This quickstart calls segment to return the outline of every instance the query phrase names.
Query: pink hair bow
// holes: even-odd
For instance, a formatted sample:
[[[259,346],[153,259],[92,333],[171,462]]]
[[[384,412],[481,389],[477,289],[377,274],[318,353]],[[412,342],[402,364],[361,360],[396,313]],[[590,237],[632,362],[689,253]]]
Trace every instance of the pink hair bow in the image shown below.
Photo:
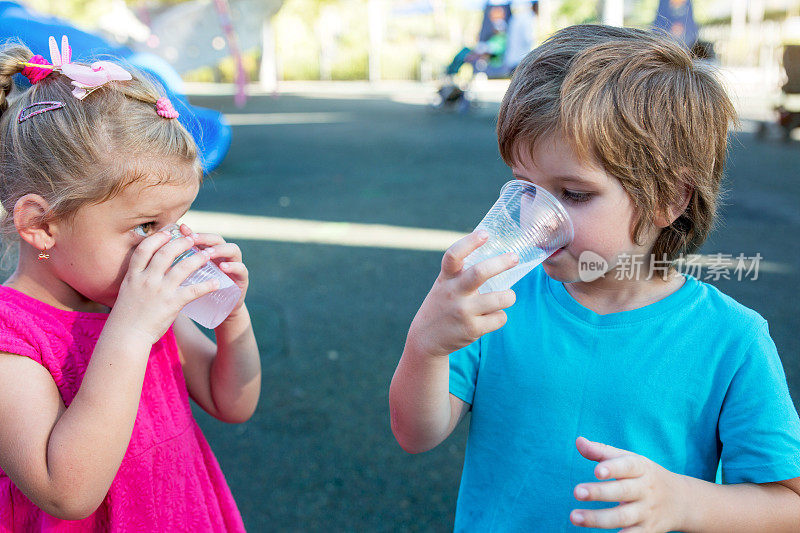
[[[110,81],[123,81],[132,79],[131,74],[120,66],[108,61],[102,61],[94,62],[89,66],[71,63],[72,51],[66,36],[62,36],[62,43],[60,51],[54,37],[50,36],[49,41],[51,60],[55,69],[60,70],[62,74],[73,80],[71,84],[75,86],[72,93],[75,97],[81,100],[93,91]]]

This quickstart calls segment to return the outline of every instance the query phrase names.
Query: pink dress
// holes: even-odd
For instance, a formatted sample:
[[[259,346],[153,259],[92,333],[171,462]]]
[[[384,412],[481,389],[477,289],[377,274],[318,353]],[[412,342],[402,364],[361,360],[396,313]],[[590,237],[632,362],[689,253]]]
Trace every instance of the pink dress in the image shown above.
[[[119,470],[102,504],[92,515],[82,521],[62,521],[38,509],[0,469],[0,532],[128,531],[133,532],[174,531],[244,531],[242,519],[216,459],[191,413],[188,393],[180,364],[174,332],[172,328],[153,346],[148,363],[140,402],[131,440]],[[8,287],[0,286],[0,351],[26,356],[45,367],[53,377],[65,405],[69,406],[79,388],[95,344],[107,318],[107,314],[64,311],[50,306]]]

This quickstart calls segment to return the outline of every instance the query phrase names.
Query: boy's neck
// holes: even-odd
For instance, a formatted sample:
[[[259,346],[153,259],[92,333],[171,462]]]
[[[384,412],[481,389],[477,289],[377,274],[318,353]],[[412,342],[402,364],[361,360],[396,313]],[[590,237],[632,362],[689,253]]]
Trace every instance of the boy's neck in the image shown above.
[[[600,315],[633,310],[655,303],[674,293],[684,285],[685,278],[675,270],[671,270],[665,277],[655,276],[649,280],[625,279],[615,279],[614,273],[607,273],[606,277],[590,282],[578,281],[564,284],[568,292],[578,303]]]

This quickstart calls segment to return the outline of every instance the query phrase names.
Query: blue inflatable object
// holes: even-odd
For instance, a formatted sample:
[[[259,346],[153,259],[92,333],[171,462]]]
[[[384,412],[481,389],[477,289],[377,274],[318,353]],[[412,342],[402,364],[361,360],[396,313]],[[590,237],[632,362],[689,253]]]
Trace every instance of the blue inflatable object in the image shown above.
[[[129,48],[111,43],[96,35],[79,30],[62,19],[33,12],[16,2],[0,1],[0,40],[19,39],[33,51],[49,59],[48,37],[53,35],[60,44],[61,35],[67,35],[75,61],[90,62],[95,58],[112,55],[121,58],[127,63],[150,75],[163,87],[175,108],[180,114],[179,120],[192,135],[198,146],[204,171],[208,173],[219,165],[227,153],[231,140],[231,128],[220,112],[210,109],[192,106],[183,92],[182,81],[178,73],[165,61],[154,54],[137,53]],[[24,86],[29,84],[26,78],[18,75],[17,85]]]

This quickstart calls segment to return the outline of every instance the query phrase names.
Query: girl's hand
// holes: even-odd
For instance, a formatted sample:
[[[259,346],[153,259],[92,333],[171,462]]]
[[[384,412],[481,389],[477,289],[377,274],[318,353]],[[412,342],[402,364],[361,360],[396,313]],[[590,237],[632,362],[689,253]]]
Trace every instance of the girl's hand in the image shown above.
[[[241,296],[230,316],[235,314],[243,305],[249,282],[249,271],[242,261],[242,254],[238,245],[226,242],[220,235],[207,233],[193,233],[187,225],[182,224],[180,229],[183,234],[189,236],[193,239],[195,246],[208,253],[210,258],[224,273],[230,277],[241,290]]]
[[[175,320],[180,310],[188,303],[217,289],[220,283],[216,280],[211,280],[185,287],[179,286],[185,279],[209,260],[210,255],[206,253],[194,254],[182,260],[173,267],[172,264],[179,255],[191,248],[194,243],[190,236],[170,241],[170,236],[164,232],[158,232],[146,238],[137,246],[132,255],[127,272],[123,280],[109,317],[109,324],[117,321],[128,330],[141,335],[146,342],[153,344],[159,340]]]
[[[621,527],[624,533],[664,532],[680,529],[685,507],[680,499],[687,492],[683,487],[683,477],[667,470],[643,456],[579,437],[576,442],[577,450],[587,459],[599,462],[594,471],[597,478],[605,481],[597,483],[583,483],[576,486],[574,492],[576,499],[582,501],[620,502],[618,506],[609,509],[597,510],[575,509],[570,516],[571,522],[577,526],[609,529]]]
[[[512,254],[505,254],[485,260],[467,269],[463,269],[464,259],[488,239],[486,232],[478,230],[454,243],[444,254],[440,273],[416,315],[409,330],[408,341],[424,354],[445,356],[473,342],[483,335],[502,327],[507,319],[504,309],[514,304],[516,294],[511,290],[501,291],[485,294],[478,293],[478,289],[486,280],[517,265],[519,259]]]

